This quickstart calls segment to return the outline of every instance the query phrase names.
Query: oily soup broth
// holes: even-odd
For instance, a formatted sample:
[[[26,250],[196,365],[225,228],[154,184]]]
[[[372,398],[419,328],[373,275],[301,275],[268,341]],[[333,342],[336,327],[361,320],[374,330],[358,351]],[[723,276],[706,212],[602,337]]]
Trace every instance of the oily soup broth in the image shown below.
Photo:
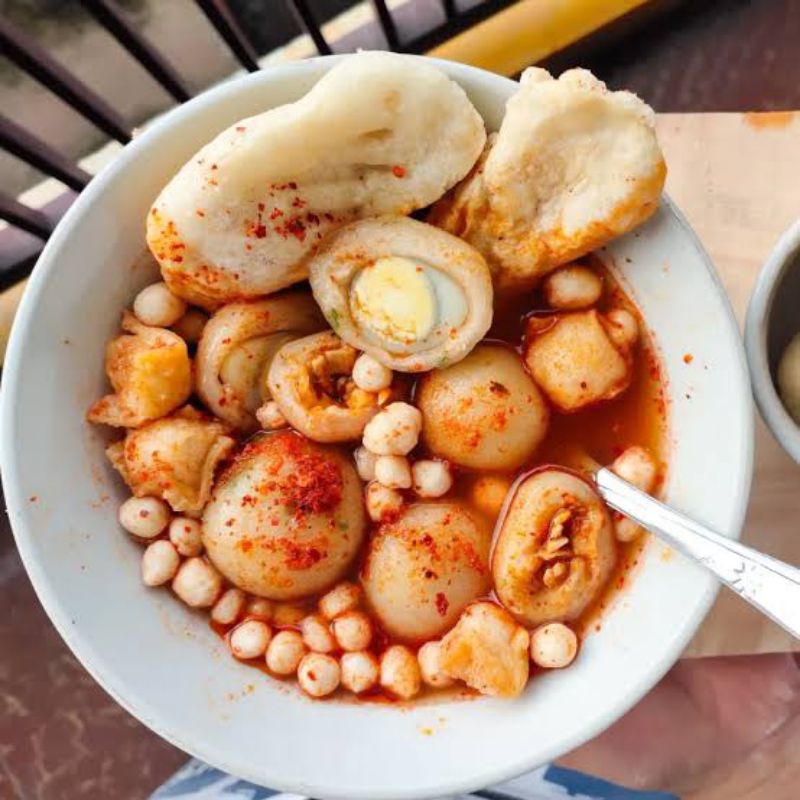
[[[595,307],[600,311],[623,307],[635,315],[640,325],[640,337],[635,350],[632,381],[628,389],[617,398],[571,414],[552,413],[546,438],[531,461],[515,472],[491,473],[511,483],[516,477],[542,465],[555,464],[581,470],[585,455],[601,464],[609,464],[629,446],[637,445],[647,448],[661,466],[657,491],[663,481],[663,471],[668,456],[666,388],[656,347],[640,313],[607,266],[596,256],[584,260],[603,280],[603,295]],[[542,298],[536,292],[495,298],[495,321],[486,339],[502,342],[521,352],[525,321],[532,313],[552,314]],[[625,585],[647,539],[641,536],[630,543],[617,543],[618,560],[611,578],[596,599],[572,626],[581,638],[600,626],[602,613]],[[473,503],[473,487],[484,473],[455,468],[454,485],[446,497],[462,503],[493,527],[498,515],[488,515]],[[444,690],[436,690],[425,687],[422,694],[457,698],[476,697],[477,693],[467,687]],[[375,702],[397,702],[396,698],[377,686],[355,699]],[[378,652],[392,642],[372,616],[376,631],[373,648]],[[357,581],[363,562],[363,551],[347,578]],[[211,622],[211,627],[223,638],[236,625],[226,626]],[[315,598],[295,604],[309,613],[314,610]],[[271,674],[261,659],[248,662],[261,671]],[[296,623],[273,626],[277,629],[299,629]]]
[[[541,69],[526,73],[493,135],[461,87],[423,60],[374,51],[343,58],[297,102],[241,120],[210,141],[163,187],[147,214],[146,241],[164,279],[137,293],[105,355],[112,392],[98,399],[87,412],[88,421],[125,431],[106,451],[133,494],[119,506],[120,526],[145,547],[140,568],[144,585],[169,589],[189,607],[206,610],[234,658],[293,678],[309,697],[346,696],[411,700],[425,686],[511,698],[524,691],[531,670],[566,668],[637,560],[643,538],[632,521],[608,512],[586,472],[603,463],[646,492],[659,491],[666,461],[667,402],[657,350],[633,301],[596,253],[649,218],[659,205],[667,171],[650,107],[629,93],[613,92],[586,70],[571,70],[556,79]]]
[[[552,413],[547,435],[531,462],[508,476],[510,480],[540,465],[555,464],[581,470],[584,455],[601,464],[609,464],[628,447],[638,445],[647,449],[660,465],[659,480],[654,494],[658,494],[668,459],[668,403],[665,380],[656,346],[639,310],[601,259],[593,255],[584,260],[603,280],[603,295],[595,307],[602,312],[614,308],[624,308],[634,314],[639,322],[640,337],[635,350],[632,381],[628,389],[616,398],[571,414]],[[523,337],[525,318],[534,312],[551,313],[543,299],[536,295],[496,297],[494,323],[488,337],[503,341],[518,350]],[[610,603],[617,592],[623,588],[643,548],[647,537],[641,536],[630,543],[617,542],[618,562],[606,587],[573,627],[582,635],[599,624],[599,615]],[[471,503],[471,489],[479,476],[462,472],[457,475],[453,491],[475,510]],[[496,516],[489,520],[494,526]]]

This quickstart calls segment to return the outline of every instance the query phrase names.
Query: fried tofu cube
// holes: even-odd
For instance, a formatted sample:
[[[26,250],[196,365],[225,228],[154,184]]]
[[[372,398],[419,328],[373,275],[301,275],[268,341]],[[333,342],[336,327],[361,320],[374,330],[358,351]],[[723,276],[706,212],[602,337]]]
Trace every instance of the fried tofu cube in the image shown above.
[[[572,412],[614,398],[627,389],[631,382],[633,361],[630,348],[618,346],[612,339],[610,324],[596,309],[566,314],[547,319],[534,318],[529,321],[526,339],[525,361],[532,376],[554,406],[562,412]]]
[[[442,639],[440,661],[442,671],[448,676],[462,681],[483,694],[501,697],[513,697],[519,695],[525,687],[529,673],[529,636],[526,630],[515,621],[507,611],[491,602],[482,601],[472,604],[464,611],[455,627]]]
[[[142,324],[130,312],[124,312],[122,322],[123,334],[110,341],[106,350],[106,371],[114,393],[105,396],[88,409],[87,418],[90,422],[118,427],[137,428],[145,423],[165,416],[186,402],[192,391],[191,363],[185,341],[171,331]]]

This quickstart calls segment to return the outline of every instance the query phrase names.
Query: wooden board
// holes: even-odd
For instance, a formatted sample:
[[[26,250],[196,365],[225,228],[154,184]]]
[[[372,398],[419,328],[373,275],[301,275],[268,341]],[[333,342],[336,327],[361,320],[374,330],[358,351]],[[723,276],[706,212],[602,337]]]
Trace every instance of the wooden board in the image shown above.
[[[711,255],[733,303],[739,321],[743,321],[750,292],[760,268],[781,232],[800,215],[800,112],[760,114],[668,114],[659,116],[659,132],[669,166],[667,190],[687,216]],[[800,468],[785,455],[759,420],[757,430],[755,475],[744,538],[748,543],[793,564],[800,564],[800,528],[795,521],[800,510]],[[694,655],[727,654],[778,651],[800,646],[779,629],[725,589],[687,652]],[[16,287],[0,297],[0,359],[11,319],[22,287]]]
[[[680,114],[659,116],[659,133],[669,167],[667,191],[681,208],[710,253],[730,297],[740,324],[744,321],[748,300],[758,272],[780,234],[800,216],[800,111],[756,114]],[[800,527],[797,522],[800,505],[800,468],[781,450],[759,418],[757,425],[753,487],[743,541],[790,563],[800,565]],[[800,644],[728,591],[723,589],[712,611],[687,651],[692,655],[733,654],[800,649]]]

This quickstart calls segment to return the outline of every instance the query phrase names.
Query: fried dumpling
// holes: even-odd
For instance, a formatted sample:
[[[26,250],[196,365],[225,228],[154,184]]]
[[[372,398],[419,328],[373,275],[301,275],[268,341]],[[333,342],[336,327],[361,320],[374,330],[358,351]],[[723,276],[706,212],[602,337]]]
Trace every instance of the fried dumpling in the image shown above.
[[[144,325],[132,313],[125,311],[122,318],[122,334],[109,342],[106,349],[106,371],[114,393],[105,396],[91,406],[87,414],[88,422],[113,426],[134,428],[165,415],[186,402],[192,390],[191,364],[185,341],[176,334],[166,329]]]
[[[407,217],[386,216],[352,223],[332,234],[310,262],[310,278],[313,294],[331,326],[343,340],[391,369],[403,372],[418,372],[455,363],[465,357],[489,329],[492,319],[492,290],[491,277],[485,260],[475,248],[442,230]]]
[[[272,397],[267,382],[268,371],[277,352],[289,341],[325,328],[324,320],[312,298],[307,292],[288,292],[258,301],[231,303],[217,311],[206,324],[198,347],[195,363],[197,392],[208,408],[240,431],[251,432],[259,428],[254,412]]]
[[[149,496],[162,497],[177,513],[198,514],[210,497],[216,468],[235,446],[235,440],[229,436],[227,426],[187,406],[170,416],[150,423],[134,431],[129,431],[125,439],[110,446],[106,451],[108,458],[137,497]]]
[[[379,410],[379,399],[376,393],[367,392],[356,386],[352,378],[352,372],[358,353],[330,330],[292,341],[280,349],[273,360],[267,377],[271,396],[288,422],[298,431],[314,441],[326,443],[353,441],[360,438],[366,425]]]
[[[227,129],[197,153],[162,190],[147,218],[147,239],[172,292],[207,308],[276,291],[306,278],[307,270],[304,260],[329,230],[356,219],[383,214],[403,215],[431,204],[468,173],[486,143],[483,121],[461,88],[437,69],[417,59],[390,53],[369,52],[350,56],[331,70],[300,100],[243,120]]]
[[[502,604],[524,625],[531,627],[550,622],[576,620],[598,595],[610,576],[616,561],[616,552],[611,516],[592,484],[578,474],[556,467],[543,467],[531,473],[516,485],[503,517],[498,523],[492,558],[492,573],[495,591]]]
[[[485,254],[497,288],[530,287],[549,271],[595,249],[642,223],[656,210],[666,175],[666,166],[657,140],[652,110],[636,96],[626,91],[611,92],[587,70],[571,69],[555,79],[542,68],[529,68],[522,75],[520,88],[510,100],[498,135],[492,135],[484,153],[469,177],[434,206],[428,221],[467,240]]]

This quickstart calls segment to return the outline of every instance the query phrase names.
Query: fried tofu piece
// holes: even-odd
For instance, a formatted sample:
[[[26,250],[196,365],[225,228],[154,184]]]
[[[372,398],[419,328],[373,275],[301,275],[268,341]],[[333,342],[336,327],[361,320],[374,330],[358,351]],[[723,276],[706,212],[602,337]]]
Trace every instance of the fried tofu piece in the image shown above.
[[[483,155],[468,177],[434,206],[428,220],[471,243],[487,258],[497,289],[532,287],[548,272],[591,251],[642,223],[656,210],[666,176],[666,166],[656,137],[654,112],[642,101],[627,91],[612,92],[586,69],[570,69],[556,79],[543,69],[533,67],[523,73],[518,91],[508,102],[505,117],[498,133],[491,136]]]
[[[198,514],[209,499],[216,469],[220,463],[234,448],[235,440],[227,435],[228,429],[224,424],[187,406],[173,415],[145,425],[137,430],[129,431],[125,439],[110,446],[106,451],[108,458],[137,497],[150,496],[163,498],[176,513]]]
[[[532,318],[528,323],[525,345],[525,362],[536,383],[558,410],[569,413],[614,398],[629,387],[632,377],[633,359],[629,339],[620,339],[621,326],[595,310],[590,310],[545,318]]]
[[[89,409],[87,417],[89,422],[119,427],[136,428],[147,422],[166,415],[187,401],[192,391],[191,363],[185,341],[169,330],[145,325],[138,321],[134,315],[125,311],[122,320],[123,334],[111,340],[106,349],[106,372],[115,393],[104,396]]]
[[[491,602],[483,601],[471,604],[462,614],[457,624],[441,641],[441,668],[446,675],[462,681],[483,694],[501,697],[513,697],[519,695],[525,687],[529,673],[529,633],[515,621],[507,611]]]

